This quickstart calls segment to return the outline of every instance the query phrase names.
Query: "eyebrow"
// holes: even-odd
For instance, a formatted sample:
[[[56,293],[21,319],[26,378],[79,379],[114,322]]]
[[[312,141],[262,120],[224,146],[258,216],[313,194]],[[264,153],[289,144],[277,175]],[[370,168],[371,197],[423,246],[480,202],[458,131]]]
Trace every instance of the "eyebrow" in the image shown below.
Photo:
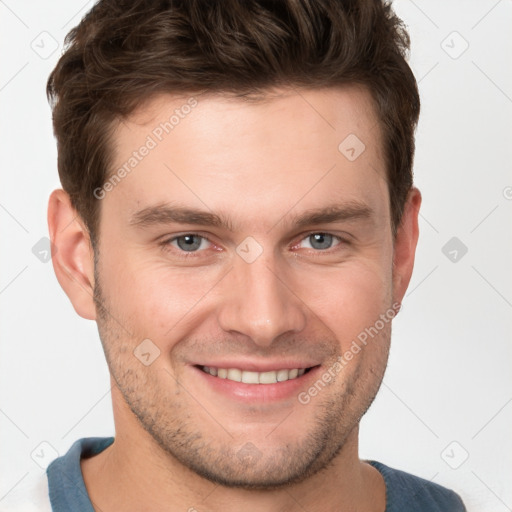
[[[336,222],[356,220],[365,220],[371,218],[373,211],[367,204],[357,201],[353,201],[340,205],[334,205],[315,209],[307,210],[299,215],[292,216],[290,223],[297,228],[303,228],[310,225],[326,224]]]
[[[151,206],[138,211],[130,218],[130,225],[141,227],[147,227],[155,225],[174,223],[199,225],[217,227],[223,227],[233,232],[233,227],[229,219],[217,214],[201,210],[189,208],[161,204],[159,205]]]
[[[231,232],[235,231],[234,226],[230,219],[225,216],[202,210],[163,204],[142,208],[131,216],[129,224],[136,227],[148,227],[173,223],[216,227],[225,229]],[[287,223],[297,229],[312,225],[324,224],[344,221],[369,219],[373,213],[373,209],[366,204],[358,201],[351,201],[338,205],[333,205],[304,211],[300,214],[292,215]],[[285,214],[275,225],[284,220]]]

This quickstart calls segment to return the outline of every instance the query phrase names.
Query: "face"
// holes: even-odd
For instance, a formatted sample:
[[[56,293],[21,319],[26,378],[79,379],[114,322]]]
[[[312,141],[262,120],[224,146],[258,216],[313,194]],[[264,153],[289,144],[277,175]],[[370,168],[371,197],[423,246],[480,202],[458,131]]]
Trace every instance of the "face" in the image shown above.
[[[110,370],[127,408],[163,450],[200,475],[226,486],[266,488],[300,481],[323,468],[334,459],[372,401],[380,385],[387,361],[393,304],[398,300],[393,269],[394,250],[380,129],[367,92],[358,88],[286,92],[257,103],[210,95],[191,98],[158,97],[115,129],[114,171],[125,167],[102,191],[99,240],[95,273],[96,319]]]

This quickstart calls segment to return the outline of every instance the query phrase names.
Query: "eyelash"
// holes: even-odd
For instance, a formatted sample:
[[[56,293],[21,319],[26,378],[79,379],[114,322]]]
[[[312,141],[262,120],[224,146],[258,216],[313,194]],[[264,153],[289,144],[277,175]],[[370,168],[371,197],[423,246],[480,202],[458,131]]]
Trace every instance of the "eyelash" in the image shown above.
[[[320,231],[313,231],[303,235],[297,243],[294,243],[293,247],[295,247],[311,236],[316,234],[329,235],[333,237],[338,243],[329,249],[319,250],[310,249],[309,251],[316,255],[327,254],[337,250],[343,245],[348,245],[351,243],[346,239],[328,232]],[[166,239],[160,243],[164,250],[170,250],[171,243],[179,238],[186,236],[197,236],[207,241],[211,244],[216,245],[206,236],[200,233],[194,232],[187,232],[182,234],[173,236],[172,238]],[[185,258],[198,257],[205,250],[193,251],[184,251],[173,247],[172,249]]]

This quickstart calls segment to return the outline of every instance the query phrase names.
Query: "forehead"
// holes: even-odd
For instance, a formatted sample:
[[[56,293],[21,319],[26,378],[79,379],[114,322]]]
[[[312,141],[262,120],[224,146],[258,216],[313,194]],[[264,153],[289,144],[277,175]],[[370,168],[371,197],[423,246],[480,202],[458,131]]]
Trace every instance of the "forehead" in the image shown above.
[[[183,96],[162,95],[145,102],[130,118],[117,125],[114,134],[114,154],[112,174],[124,167],[123,177],[105,200],[123,203],[126,214],[155,203],[176,202],[217,212],[229,211],[262,223],[262,213],[279,210],[281,214],[286,211],[319,207],[322,202],[365,201],[375,210],[387,203],[387,190],[380,127],[370,94],[363,88],[345,87],[337,89],[321,89],[315,90],[287,89],[275,90],[262,100],[252,101],[215,94]]]

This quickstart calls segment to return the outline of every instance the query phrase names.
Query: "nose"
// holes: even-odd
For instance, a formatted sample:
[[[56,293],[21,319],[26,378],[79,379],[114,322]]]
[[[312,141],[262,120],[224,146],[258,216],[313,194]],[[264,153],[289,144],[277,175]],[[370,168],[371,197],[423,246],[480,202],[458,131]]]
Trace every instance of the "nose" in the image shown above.
[[[239,259],[235,264],[224,284],[222,303],[218,311],[218,319],[220,327],[226,332],[242,334],[248,336],[254,344],[263,347],[269,347],[280,335],[297,333],[303,330],[306,325],[305,306],[286,282],[285,273],[270,265],[268,260],[261,258],[251,264]]]

